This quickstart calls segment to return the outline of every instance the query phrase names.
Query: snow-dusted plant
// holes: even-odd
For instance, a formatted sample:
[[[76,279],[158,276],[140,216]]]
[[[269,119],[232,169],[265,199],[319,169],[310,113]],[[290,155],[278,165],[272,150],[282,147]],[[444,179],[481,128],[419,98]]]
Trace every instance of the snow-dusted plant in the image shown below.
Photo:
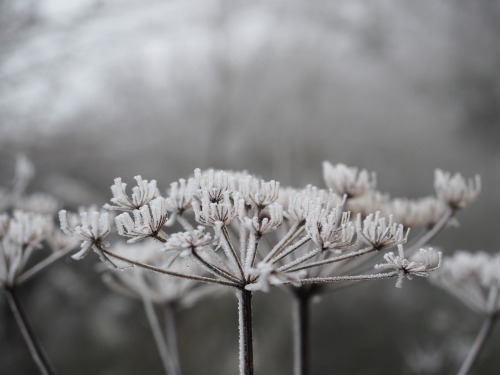
[[[431,281],[443,288],[461,300],[472,309],[484,316],[484,322],[469,352],[458,371],[458,375],[465,375],[470,372],[492,330],[500,315],[500,253],[490,254],[481,251],[473,253],[465,251],[458,251],[452,256],[444,258],[442,268],[432,276]]]
[[[165,198],[158,193],[155,182],[136,177],[137,185],[129,196],[121,179],[116,179],[112,189],[112,204],[104,207],[122,212],[114,219],[118,234],[127,238],[129,243],[152,239],[156,241],[158,250],[167,252],[174,260],[163,266],[154,265],[136,257],[123,255],[108,247],[108,228],[102,213],[92,213],[79,223],[68,221],[64,211],[60,213],[63,230],[84,242],[77,257],[83,257],[92,249],[112,268],[125,268],[122,272],[130,272],[130,266],[192,281],[198,281],[234,289],[238,298],[240,345],[240,375],[253,375],[252,294],[256,291],[267,291],[271,285],[289,285],[298,293],[307,294],[308,300],[327,284],[348,281],[373,280],[396,277],[400,286],[403,277],[424,276],[438,268],[436,264],[431,264],[427,256],[417,259],[406,258],[403,249],[408,237],[407,228],[384,216],[390,201],[377,192],[374,174],[341,165],[335,167],[325,162],[325,179],[330,189],[326,190],[310,186],[303,189],[282,188],[277,181],[266,181],[245,172],[208,171],[195,170],[193,177],[173,183]],[[457,209],[448,202],[448,208],[436,224],[434,215],[428,215],[429,231],[412,244],[410,253],[416,251],[446,225]],[[386,254],[386,264],[352,273],[359,259],[382,253],[398,246],[398,255]],[[300,353],[296,368],[296,374],[307,374],[307,368]],[[196,263],[200,268],[180,269],[175,265],[180,261]],[[171,234],[168,228],[177,224],[184,229],[180,232]],[[352,201],[360,208],[354,215],[347,209]],[[377,212],[366,212],[378,206]]]
[[[222,290],[206,284],[183,278],[165,278],[160,273],[152,272],[143,268],[134,267],[122,272],[109,268],[103,274],[103,280],[111,289],[124,295],[141,301],[166,372],[173,375],[178,375],[182,374],[180,359],[178,351],[178,344],[176,318],[181,309],[190,307],[200,299],[208,297]],[[160,253],[152,240],[147,240],[137,244],[127,245],[123,243],[117,244],[113,247],[113,252],[124,256],[131,257],[145,263],[160,267],[175,261],[175,265],[170,266],[179,271],[185,270],[193,265],[183,259],[175,259],[167,253]],[[163,324],[157,313],[159,308],[163,313]],[[174,235],[170,239],[174,239]]]
[[[19,286],[29,280],[41,271],[74,249],[78,242],[74,239],[63,235],[54,223],[54,215],[60,205],[54,198],[44,194],[38,193],[29,196],[25,195],[25,190],[34,173],[34,167],[26,157],[20,156],[17,161],[14,180],[11,188],[0,189],[0,290],[3,291],[30,352],[41,373],[46,374],[53,373],[52,367],[45,353],[30,324],[17,293]],[[33,255],[37,253],[44,253],[43,249],[49,247],[50,253],[44,258],[36,257],[40,260],[36,263],[32,262]]]

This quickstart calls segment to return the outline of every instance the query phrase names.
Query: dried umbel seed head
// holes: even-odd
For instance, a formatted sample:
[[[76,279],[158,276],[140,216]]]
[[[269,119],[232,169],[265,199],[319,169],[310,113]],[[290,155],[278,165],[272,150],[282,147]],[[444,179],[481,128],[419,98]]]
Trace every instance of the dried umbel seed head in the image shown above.
[[[402,224],[393,223],[391,215],[387,222],[385,217],[380,217],[380,212],[376,212],[375,214],[370,214],[361,222],[360,216],[358,216],[357,224],[357,229],[358,235],[362,241],[372,246],[376,249],[379,250],[395,247],[406,243],[408,237],[409,229],[405,230]]]
[[[82,211],[80,214],[80,221],[74,214],[69,217],[66,210],[60,210],[59,215],[61,230],[66,234],[74,237],[78,240],[82,242],[80,251],[73,255],[72,257],[77,260],[83,259],[88,254],[92,248],[100,254],[100,249],[104,247],[108,247],[109,243],[105,239],[110,231],[110,222],[108,213],[101,213],[97,211]]]
[[[481,251],[472,253],[467,251],[459,250],[452,256],[444,257],[441,269],[432,275],[431,281],[440,286],[460,299],[470,307],[478,312],[488,314],[500,312],[500,299],[498,299],[498,293],[500,290],[500,253],[491,254]]]
[[[474,179],[470,179],[466,180],[463,176],[458,173],[451,175],[451,173],[437,169],[435,172],[435,179],[434,184],[437,196],[451,208],[455,210],[463,208],[467,206],[476,200],[481,190],[481,181],[480,176],[476,175]]]
[[[427,277],[429,273],[438,269],[441,265],[441,254],[439,251],[437,265],[434,261],[434,258],[432,254],[433,250],[431,249],[420,249],[420,255],[412,260],[405,258],[403,246],[398,244],[398,255],[396,255],[391,251],[383,256],[387,263],[375,265],[375,269],[393,269],[398,271],[398,279],[395,287],[401,288],[405,277],[411,280],[413,275],[423,277]]]
[[[143,180],[141,176],[135,176],[134,178],[138,184],[132,188],[132,196],[127,195],[126,188],[127,184],[122,182],[121,178],[116,178],[114,181],[114,185],[110,186],[113,196],[110,201],[115,205],[110,205],[108,204],[104,205],[104,209],[124,211],[131,211],[139,209],[154,199],[159,196],[156,180]]]
[[[376,176],[374,172],[370,173],[366,170],[358,170],[358,168],[353,167],[349,167],[343,164],[332,165],[332,164],[326,161],[323,164],[323,175],[326,185],[335,193],[341,196],[345,195],[349,198],[355,198],[363,195],[376,189]]]

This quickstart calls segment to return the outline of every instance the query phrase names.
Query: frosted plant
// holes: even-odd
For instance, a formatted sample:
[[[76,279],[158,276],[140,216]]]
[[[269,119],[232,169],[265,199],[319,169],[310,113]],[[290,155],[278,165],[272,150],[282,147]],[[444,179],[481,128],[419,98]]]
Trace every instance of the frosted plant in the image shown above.
[[[178,351],[176,318],[180,310],[191,306],[201,299],[216,294],[221,290],[205,284],[198,283],[188,279],[176,278],[165,279],[161,274],[153,272],[137,267],[132,267],[121,270],[109,269],[103,275],[103,279],[113,290],[130,297],[141,301],[166,372],[172,375],[181,374],[181,366]],[[158,252],[154,242],[150,241],[144,241],[138,244],[131,245],[119,244],[113,248],[113,252],[126,256],[132,256],[140,261],[159,266],[173,262],[170,256],[168,262],[163,253]],[[175,263],[174,269],[180,271],[189,267],[196,266],[187,261]],[[189,240],[184,241],[180,239],[176,242],[180,246],[184,246]],[[158,315],[158,308],[163,312],[163,325]],[[204,235],[200,233],[199,239],[203,241]],[[171,246],[176,247],[175,241],[171,241]],[[193,241],[198,244],[198,239]]]
[[[355,167],[349,167],[343,164],[332,165],[332,164],[326,161],[323,164],[323,174],[326,185],[330,188],[337,194],[341,196],[346,195],[350,198],[359,197],[375,190],[376,186],[376,175],[365,170],[360,170]]]
[[[367,207],[358,206],[365,211],[369,208],[387,205],[390,198],[376,191],[374,174],[341,165],[336,167],[324,163],[325,177],[330,190],[319,189],[310,185],[303,189],[282,188],[277,181],[265,181],[246,172],[205,171],[195,170],[193,177],[173,183],[166,198],[159,195],[155,186],[138,181],[144,191],[135,190],[131,199],[127,196],[121,179],[116,179],[112,189],[114,206],[104,207],[124,212],[116,217],[115,222],[118,234],[133,242],[153,239],[158,251],[163,250],[171,261],[162,266],[135,256],[130,257],[109,249],[104,238],[109,230],[99,224],[99,213],[93,214],[95,225],[68,224],[63,213],[62,228],[85,243],[79,255],[87,254],[91,248],[105,261],[128,271],[126,265],[184,279],[233,288],[238,297],[240,341],[240,375],[253,375],[253,354],[251,297],[254,292],[267,290],[272,286],[289,286],[308,303],[312,297],[332,283],[351,281],[373,280],[396,277],[399,285],[403,276],[423,276],[439,267],[430,264],[427,257],[417,260],[403,257],[402,245],[408,240],[408,229],[379,213],[368,212],[363,216],[352,217],[348,209],[350,202],[366,200]],[[386,264],[375,269],[372,262],[368,268],[361,271],[359,260],[379,254],[393,247],[399,247],[399,255],[386,255]],[[447,212],[445,216],[422,236],[427,241],[453,216]],[[184,230],[170,235],[167,229],[177,221]],[[194,262],[200,267],[185,269],[176,267],[179,262]],[[307,374],[307,367],[300,364],[296,366],[296,374]],[[410,248],[409,255],[419,243],[416,241]],[[386,267],[388,272],[379,272]]]
[[[154,180],[149,181],[145,179],[144,181],[140,175],[134,177],[138,185],[132,188],[132,194],[130,197],[126,192],[126,188],[127,184],[122,182],[121,178],[116,178],[111,188],[113,196],[110,201],[115,205],[106,204],[104,208],[111,210],[130,211],[141,208],[159,195],[157,187],[157,182]]]
[[[18,288],[36,275],[72,250],[77,244],[76,240],[61,237],[61,233],[54,225],[53,215],[59,204],[53,197],[39,193],[28,196],[24,195],[27,186],[34,173],[34,167],[25,156],[20,156],[17,160],[14,181],[10,189],[0,189],[0,290],[4,292],[12,312],[35,363],[42,374],[53,374],[52,367],[28,319],[18,295]],[[48,256],[43,257],[44,250],[47,246],[51,251]],[[33,258],[39,259],[34,263]]]
[[[61,229],[64,233],[73,237],[80,241],[81,241],[81,250],[72,256],[72,258],[78,260],[82,259],[92,250],[96,251],[102,258],[104,256],[100,249],[110,246],[109,244],[105,239],[110,232],[109,219],[109,215],[106,213],[100,213],[96,211],[84,211],[80,212],[80,221],[74,215],[69,218],[66,210],[61,210],[59,214]]]
[[[385,263],[375,265],[375,269],[394,269],[398,274],[398,279],[395,287],[401,288],[405,277],[410,280],[415,276],[427,277],[429,273],[438,269],[441,264],[441,252],[438,252],[438,261],[435,265],[433,261],[432,249],[420,249],[419,257],[412,260],[405,258],[403,247],[402,245],[398,245],[398,255],[395,255],[392,251],[384,255]]]
[[[464,177],[457,173],[452,176],[450,173],[437,169],[435,172],[435,189],[439,198],[449,205],[453,209],[460,209],[465,207],[477,199],[481,189],[481,182],[480,177],[476,175],[474,179],[470,179],[466,180]]]
[[[362,223],[359,215],[358,217],[357,226],[357,230],[361,240],[374,248],[378,250],[399,246],[407,242],[409,231],[404,229],[403,225],[392,222],[392,216],[390,216],[388,221],[386,224],[386,219],[380,216],[380,212],[377,211],[375,214],[369,214]]]
[[[500,254],[490,254],[483,252],[470,253],[465,251],[457,251],[453,256],[444,258],[442,269],[431,278],[432,281],[457,297],[475,311],[485,316],[484,322],[472,346],[457,375],[465,375],[469,373],[500,315]]]
[[[12,185],[9,189],[4,187],[0,188],[0,211],[9,209],[14,206],[19,199],[23,196],[26,189],[34,174],[34,166],[26,156],[22,155],[18,155],[16,160],[15,173]]]

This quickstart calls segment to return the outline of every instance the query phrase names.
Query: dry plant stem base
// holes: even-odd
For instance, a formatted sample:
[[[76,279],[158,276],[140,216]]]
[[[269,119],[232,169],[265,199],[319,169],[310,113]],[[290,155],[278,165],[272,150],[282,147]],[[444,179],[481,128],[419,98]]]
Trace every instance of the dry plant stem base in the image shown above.
[[[240,375],[254,375],[253,360],[253,344],[252,321],[252,305],[251,307],[252,292],[245,289],[240,289],[237,293],[238,302],[239,322],[239,357]]]
[[[147,318],[151,328],[159,354],[161,358],[163,366],[167,375],[180,375],[180,374],[175,364],[172,354],[169,350],[158,319],[154,306],[153,302],[147,298],[143,298],[143,303]]]
[[[478,357],[486,341],[490,335],[493,329],[495,323],[498,317],[498,314],[492,314],[487,317],[482,326],[467,356],[457,374],[458,375],[468,375]]]
[[[310,311],[311,295],[305,291],[298,288],[294,290],[294,304],[293,329],[294,351],[294,375],[310,375]]]
[[[41,374],[46,375],[54,375],[55,373],[44,351],[31,326],[25,312],[17,295],[17,293],[14,287],[5,288],[5,291],[9,305],[14,316],[25,341],[27,345],[31,355]]]

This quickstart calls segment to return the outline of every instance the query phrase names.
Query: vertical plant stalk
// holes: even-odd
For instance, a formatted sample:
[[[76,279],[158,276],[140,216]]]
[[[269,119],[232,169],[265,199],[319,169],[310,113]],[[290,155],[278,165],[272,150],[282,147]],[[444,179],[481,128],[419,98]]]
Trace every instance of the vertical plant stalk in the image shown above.
[[[5,291],[9,305],[29,350],[31,355],[41,374],[46,375],[54,375],[55,373],[40,343],[33,330],[17,294],[15,287],[10,287],[5,289]]]
[[[306,292],[295,290],[294,297],[293,333],[294,347],[294,375],[308,375],[310,372],[310,311],[311,295]]]
[[[159,323],[157,315],[152,301],[148,298],[143,298],[143,303],[147,318],[150,325],[163,366],[167,375],[179,375],[173,361],[172,356],[169,350],[164,336],[163,331]]]
[[[171,356],[175,366],[177,370],[177,374],[182,374],[182,370],[178,346],[177,323],[177,307],[172,303],[168,303],[164,305],[165,327],[165,333],[167,344],[170,349]]]
[[[239,361],[240,375],[254,375],[253,362],[253,347],[252,324],[252,305],[251,307],[252,292],[245,289],[240,289],[237,293],[238,300],[239,322]]]
[[[457,374],[458,375],[467,375],[471,369],[478,357],[486,341],[490,335],[494,326],[497,317],[498,316],[494,314],[490,314],[486,319],[483,324],[468,354],[466,358],[462,364]]]

